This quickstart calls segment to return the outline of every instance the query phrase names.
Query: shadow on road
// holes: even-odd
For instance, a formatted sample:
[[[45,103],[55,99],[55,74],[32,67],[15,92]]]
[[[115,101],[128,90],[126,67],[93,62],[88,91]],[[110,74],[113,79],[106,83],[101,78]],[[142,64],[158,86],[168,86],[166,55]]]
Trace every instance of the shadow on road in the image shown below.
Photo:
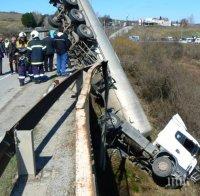
[[[3,76],[7,75],[11,73],[11,71],[8,71],[2,74]]]
[[[74,109],[76,105],[77,101],[76,99],[64,113],[52,128],[45,137],[42,141],[37,148],[35,152],[36,162],[36,170],[37,174],[36,175],[44,168],[47,163],[51,160],[52,156],[40,157],[40,154],[57,131],[61,126]],[[22,176],[21,178],[20,176],[15,184],[13,189],[11,193],[12,196],[21,196],[26,186],[28,180],[28,176]]]
[[[22,176],[24,177],[20,177],[15,184],[13,189],[10,195],[13,196],[21,196],[23,193],[25,187],[28,180],[28,176]]]
[[[64,122],[74,109],[76,105],[76,101],[74,101],[71,105],[60,118],[52,128],[42,141],[37,148],[35,152],[37,162],[36,160],[36,167],[36,168],[40,170],[37,170],[37,174],[38,173],[43,169],[46,164],[41,164],[40,161],[45,157],[39,157],[41,152],[42,152],[45,147],[51,139],[53,136]],[[46,163],[51,159],[46,159],[47,162]],[[40,166],[39,169],[37,166]]]

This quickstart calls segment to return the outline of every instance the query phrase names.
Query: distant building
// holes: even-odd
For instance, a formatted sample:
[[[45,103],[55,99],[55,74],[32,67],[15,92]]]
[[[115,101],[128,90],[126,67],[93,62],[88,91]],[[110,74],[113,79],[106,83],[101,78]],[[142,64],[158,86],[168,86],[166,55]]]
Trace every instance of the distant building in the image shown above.
[[[172,26],[176,27],[180,27],[181,26],[180,22],[176,21],[172,21]]]
[[[167,18],[159,17],[161,18],[147,18],[143,20],[144,19],[139,19],[139,25],[142,26],[154,26],[158,25],[159,26],[163,26],[167,27],[172,26],[172,21]]]

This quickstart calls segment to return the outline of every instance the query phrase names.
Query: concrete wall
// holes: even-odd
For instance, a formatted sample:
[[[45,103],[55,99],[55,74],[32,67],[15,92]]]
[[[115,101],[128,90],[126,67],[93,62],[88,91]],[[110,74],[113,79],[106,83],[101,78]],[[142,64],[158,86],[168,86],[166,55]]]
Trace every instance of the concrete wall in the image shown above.
[[[89,97],[91,86],[92,77],[95,71],[100,65],[101,63],[98,62],[94,65],[93,65],[84,77],[83,82],[84,80],[83,85],[76,107],[76,196],[92,196],[96,195],[95,180],[94,175],[92,170],[91,149],[90,127],[89,122],[90,118],[89,109]]]

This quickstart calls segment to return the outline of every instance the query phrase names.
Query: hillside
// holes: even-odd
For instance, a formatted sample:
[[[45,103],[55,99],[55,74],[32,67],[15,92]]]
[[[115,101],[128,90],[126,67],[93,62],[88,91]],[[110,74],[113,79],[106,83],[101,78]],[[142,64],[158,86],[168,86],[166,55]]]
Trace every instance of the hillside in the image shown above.
[[[23,26],[21,22],[21,18],[22,14],[13,12],[0,12],[0,34],[5,35],[3,36],[8,36],[18,33]]]
[[[174,38],[174,39],[178,40],[182,37],[191,37],[193,36],[200,37],[200,27],[198,26],[182,28],[172,27],[147,27],[135,26],[129,33],[129,35],[138,35],[142,41],[147,40],[161,40],[162,38],[169,37],[169,36]]]
[[[163,129],[167,123],[174,114],[179,113],[188,127],[188,131],[199,140],[200,137],[199,131],[200,127],[199,115],[200,107],[199,103],[200,97],[199,89],[200,85],[200,68],[199,64],[200,58],[200,45],[187,45],[175,43],[170,44],[164,43],[150,43],[146,42],[142,43],[135,43],[131,41],[126,37],[120,37],[113,41],[113,46],[119,57],[132,86],[138,95],[146,113],[153,127],[152,139],[154,140],[159,131]],[[131,164],[127,161],[124,172],[123,177],[120,177],[120,163],[117,159],[112,157],[113,171],[115,175],[118,188],[120,195],[189,195],[197,196],[200,192],[199,185],[193,185],[191,183],[179,190],[169,190],[157,186],[147,174]],[[180,28],[176,29],[172,28],[137,28],[130,33],[146,37],[151,37],[179,35],[182,31],[186,37],[200,32],[198,28],[190,28],[184,29]]]

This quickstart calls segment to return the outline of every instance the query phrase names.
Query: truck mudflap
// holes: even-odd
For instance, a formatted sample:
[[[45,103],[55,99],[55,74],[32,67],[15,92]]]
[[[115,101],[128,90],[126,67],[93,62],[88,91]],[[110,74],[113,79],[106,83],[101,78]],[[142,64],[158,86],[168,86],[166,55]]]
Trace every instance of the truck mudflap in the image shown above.
[[[196,166],[192,173],[190,177],[190,180],[194,182],[195,183],[199,182],[200,180],[200,167],[198,166]]]

